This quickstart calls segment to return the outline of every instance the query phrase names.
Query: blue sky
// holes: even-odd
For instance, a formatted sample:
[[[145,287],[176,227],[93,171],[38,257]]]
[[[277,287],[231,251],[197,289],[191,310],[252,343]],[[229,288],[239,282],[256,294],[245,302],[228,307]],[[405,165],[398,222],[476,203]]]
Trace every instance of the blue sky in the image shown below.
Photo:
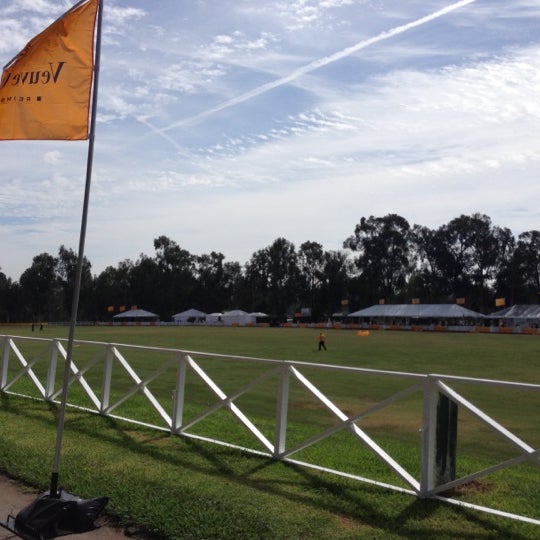
[[[136,261],[140,254],[154,255],[153,239],[164,234],[195,255],[221,251],[229,261],[247,262],[253,253],[283,236],[298,246],[306,240],[318,241],[327,249],[340,249],[362,216],[398,213],[410,221],[435,228],[462,214],[486,213],[496,225],[510,228],[514,234],[540,228],[540,2],[536,0],[483,0],[454,2],[442,0],[151,0],[105,0],[96,143],[86,249],[94,274],[127,258]],[[17,281],[36,254],[47,252],[56,255],[60,244],[77,250],[88,143],[55,141],[0,142],[0,270]],[[0,9],[0,62],[4,65],[32,38],[74,3],[66,0],[3,0]]]

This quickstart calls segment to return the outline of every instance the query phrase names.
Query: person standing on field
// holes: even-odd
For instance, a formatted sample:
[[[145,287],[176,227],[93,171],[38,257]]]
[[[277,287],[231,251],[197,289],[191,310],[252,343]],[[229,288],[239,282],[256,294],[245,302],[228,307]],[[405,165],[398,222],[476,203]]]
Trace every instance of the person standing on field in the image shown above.
[[[325,342],[326,341],[326,337],[324,333],[320,331],[318,345],[318,349],[319,351],[323,349],[326,351],[327,349]]]

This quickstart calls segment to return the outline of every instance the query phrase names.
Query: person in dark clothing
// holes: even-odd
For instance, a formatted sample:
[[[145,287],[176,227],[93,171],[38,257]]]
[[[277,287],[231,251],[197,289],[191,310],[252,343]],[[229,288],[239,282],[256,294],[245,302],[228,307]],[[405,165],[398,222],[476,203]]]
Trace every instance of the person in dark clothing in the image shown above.
[[[324,333],[320,331],[318,345],[318,349],[319,351],[323,349],[326,351],[327,349],[325,342],[326,341],[326,337]]]

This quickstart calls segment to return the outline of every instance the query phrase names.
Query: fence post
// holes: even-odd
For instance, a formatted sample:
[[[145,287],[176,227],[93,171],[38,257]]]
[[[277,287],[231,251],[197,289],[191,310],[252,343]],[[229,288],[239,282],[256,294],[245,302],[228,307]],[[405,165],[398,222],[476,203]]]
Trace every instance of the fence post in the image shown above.
[[[421,435],[421,462],[420,497],[427,497],[435,485],[434,474],[435,469],[436,425],[436,408],[437,404],[436,399],[437,393],[436,380],[429,375],[424,382],[423,413],[422,427],[420,431]]]
[[[457,433],[458,407],[456,403],[443,393],[438,393],[437,414],[436,443],[436,485],[442,485],[455,479],[456,475],[456,457]]]
[[[0,375],[0,391],[3,391],[6,385],[7,385],[8,365],[10,349],[9,342],[9,338],[6,337],[2,340],[3,342],[2,363],[2,367]]]
[[[54,339],[51,344],[51,353],[47,373],[46,391],[45,398],[46,401],[50,401],[54,394],[55,388],[56,374],[58,358],[59,347],[59,343],[60,343],[58,339]]]
[[[424,395],[423,418],[421,433],[421,464],[420,497],[429,497],[434,488],[454,480],[456,476],[457,421],[458,417],[458,409],[457,404],[439,390],[436,377],[428,376],[424,385]]]
[[[288,414],[289,387],[290,379],[290,372],[288,364],[284,363],[281,367],[279,378],[279,384],[277,396],[276,417],[276,425],[274,447],[274,457],[277,458],[285,451],[286,445],[287,424]]]
[[[185,388],[187,368],[187,355],[180,355],[177,376],[176,387],[173,394],[173,406],[171,427],[171,431],[173,434],[177,434],[182,426],[183,418],[183,410],[185,398]]]
[[[107,410],[110,404],[110,396],[112,373],[113,364],[114,356],[114,348],[112,344],[107,345],[104,366],[104,370],[102,386],[101,407],[100,414],[107,414]]]

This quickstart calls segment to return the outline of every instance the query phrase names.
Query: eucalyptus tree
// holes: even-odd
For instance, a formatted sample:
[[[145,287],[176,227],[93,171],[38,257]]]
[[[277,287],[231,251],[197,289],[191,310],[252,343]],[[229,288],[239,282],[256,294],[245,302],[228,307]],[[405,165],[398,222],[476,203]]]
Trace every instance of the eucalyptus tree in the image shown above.
[[[27,310],[26,316],[31,320],[35,322],[40,322],[50,320],[56,320],[62,308],[61,291],[57,277],[56,272],[57,259],[48,253],[43,253],[34,257],[31,266],[23,272],[20,278],[20,283],[24,300],[24,304]]]
[[[427,227],[415,224],[412,229],[412,236],[413,250],[415,254],[415,266],[408,284],[408,295],[412,298],[421,298],[423,302],[442,302],[446,300],[449,294],[447,287],[447,280],[439,259],[440,245],[438,241],[438,232]]]
[[[195,300],[196,289],[195,266],[195,258],[189,251],[182,248],[174,241],[163,235],[154,240],[155,258],[158,268],[158,276],[155,285],[155,293],[159,296],[160,316],[165,317],[170,316],[179,310],[181,306],[191,305]]]
[[[69,320],[71,313],[78,260],[78,256],[73,250],[61,245],[59,249],[58,256],[56,260],[56,274],[59,285],[62,291],[63,311],[61,318],[65,320]],[[94,285],[91,270],[91,265],[87,258],[83,256],[83,263],[81,279],[81,287],[79,297],[78,319],[83,320],[96,319],[97,315],[95,307],[93,303],[94,293]]]
[[[182,271],[192,271],[193,257],[190,252],[182,248],[173,240],[164,235],[162,235],[155,239],[154,238],[155,259],[162,271],[172,273]]]
[[[197,282],[195,295],[197,306],[192,306],[207,311],[220,311],[228,308],[230,304],[230,299],[224,283],[225,276],[224,265],[225,255],[213,251],[209,254],[203,254],[194,258],[194,267],[195,277]],[[182,306],[187,309],[191,306]]]
[[[13,282],[10,277],[9,279],[0,269],[0,322],[17,322],[22,320],[20,309],[22,303],[18,301],[18,297],[20,289],[18,284]]]
[[[298,251],[299,289],[299,300],[302,307],[309,307],[313,316],[316,317],[321,310],[319,306],[321,301],[321,288],[325,275],[325,253],[321,244],[313,241],[307,241],[302,243]]]
[[[392,302],[399,297],[405,286],[413,267],[411,259],[411,229],[407,220],[396,214],[389,214],[383,217],[370,216],[369,218],[362,217],[359,223],[355,227],[354,234],[344,241],[344,246],[358,253],[356,261],[359,271],[359,279],[370,286],[372,298],[384,298]]]
[[[160,271],[157,263],[154,258],[141,254],[136,262],[131,268],[129,274],[129,292],[125,299],[126,308],[135,305],[146,310],[157,313],[161,318],[165,315],[161,313],[165,308],[162,303],[162,295],[160,292],[160,288],[156,286],[160,281]]]
[[[294,244],[283,238],[278,238],[269,246],[254,253],[246,265],[246,283],[251,293],[251,311],[259,310],[268,312],[272,314],[281,316],[293,310],[297,304],[297,294],[299,278],[298,258]]]
[[[283,238],[277,238],[267,249],[269,276],[270,280],[269,287],[270,300],[273,310],[277,314],[285,314],[294,310],[297,303],[297,294],[299,278],[298,259],[294,244]]]
[[[511,247],[512,235],[508,229],[503,229],[493,226],[490,218],[486,215],[475,213],[470,216],[462,215],[452,220],[438,229],[434,237],[434,251],[437,265],[448,284],[448,294],[457,297],[464,297],[473,308],[480,310],[487,310],[491,305],[491,297],[493,293],[493,282],[502,261]]]
[[[223,264],[223,270],[222,287],[227,298],[229,306],[233,307],[244,306],[245,304],[242,294],[243,286],[245,282],[245,276],[242,267],[239,262],[233,261],[228,261]]]
[[[532,230],[519,234],[517,245],[515,252],[515,258],[527,295],[528,301],[540,303],[540,231]]]
[[[263,248],[253,253],[250,259],[245,266],[245,279],[243,289],[244,305],[250,311],[261,311],[266,312],[273,311],[270,301],[269,293],[270,279],[269,261],[267,251]]]
[[[9,322],[9,312],[8,301],[7,301],[9,290],[11,286],[11,280],[2,272],[0,267],[0,321]]]
[[[540,231],[534,230],[524,232],[519,235],[511,259],[506,265],[502,267],[497,277],[497,294],[506,298],[507,304],[520,303],[540,303]]]
[[[132,292],[132,272],[135,264],[128,258],[118,263],[118,267],[108,266],[95,278],[95,302],[97,309],[99,319],[107,319],[122,306],[130,306],[135,302]],[[112,313],[108,311],[109,306],[113,309]]]
[[[331,316],[334,312],[344,312],[348,311],[350,277],[352,273],[352,269],[353,263],[349,257],[347,252],[343,250],[337,251],[328,251],[324,252],[324,263],[320,293],[320,298],[319,315]]]

